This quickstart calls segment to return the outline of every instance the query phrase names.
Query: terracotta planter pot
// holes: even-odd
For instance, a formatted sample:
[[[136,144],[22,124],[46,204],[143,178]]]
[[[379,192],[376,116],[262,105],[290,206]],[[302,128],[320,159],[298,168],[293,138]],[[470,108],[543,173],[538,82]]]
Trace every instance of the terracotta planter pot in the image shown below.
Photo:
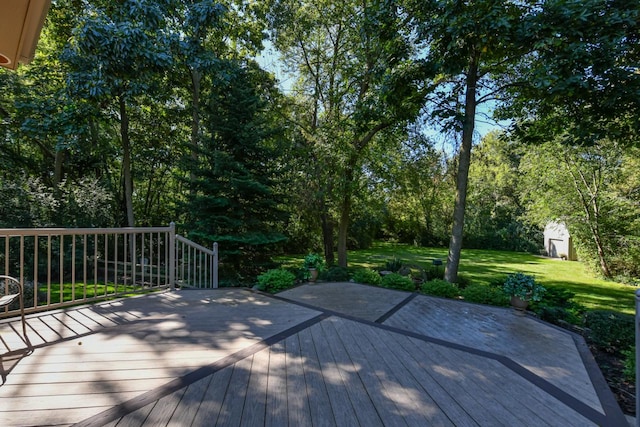
[[[319,273],[317,269],[313,268],[309,268],[309,271],[310,275],[309,280],[310,282],[314,282],[317,280],[318,276]]]
[[[512,307],[517,310],[522,312],[526,311],[527,307],[528,307],[529,301],[523,300],[520,297],[516,296],[512,296],[510,302]]]

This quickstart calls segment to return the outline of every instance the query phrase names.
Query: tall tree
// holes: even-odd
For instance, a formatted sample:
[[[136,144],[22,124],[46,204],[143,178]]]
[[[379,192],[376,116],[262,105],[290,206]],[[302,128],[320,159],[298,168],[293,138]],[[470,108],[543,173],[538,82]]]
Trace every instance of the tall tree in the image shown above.
[[[525,148],[526,153],[520,165],[522,177],[519,187],[522,199],[527,208],[527,218],[532,222],[542,226],[552,220],[565,222],[583,248],[582,257],[595,260],[603,276],[609,277],[622,272],[611,270],[611,259],[632,256],[638,245],[634,238],[628,239],[637,233],[637,217],[639,173],[635,169],[638,149],[624,149],[613,141],[601,141],[593,146],[583,147],[577,145],[569,146],[560,138],[555,141]],[[626,256],[620,253],[630,249]]]
[[[397,5],[394,0],[374,0],[337,2],[326,0],[307,2],[288,0],[275,0],[271,13],[275,44],[291,73],[296,76],[293,100],[300,105],[303,113],[296,117],[294,122],[309,149],[309,162],[318,161],[323,172],[331,171],[329,178],[317,177],[325,185],[317,194],[321,197],[335,195],[330,202],[336,205],[338,230],[338,265],[347,266],[347,239],[352,207],[352,199],[362,171],[362,165],[372,142],[383,131],[402,124],[416,115],[419,104],[414,71],[409,60],[411,51],[408,41],[408,30],[404,28]],[[332,256],[327,240],[332,239],[330,221],[323,219],[323,229],[327,259]],[[329,214],[327,201],[323,200],[318,203],[321,217]]]
[[[69,87],[75,96],[89,100],[102,109],[105,114],[114,113],[118,117],[121,149],[124,195],[127,225],[134,226],[132,159],[132,141],[130,135],[130,109],[136,107],[142,98],[152,95],[160,97],[164,95],[156,86],[172,60],[170,53],[171,40],[164,29],[166,25],[164,4],[149,0],[126,0],[121,2],[111,2],[86,4],[84,14],[78,20],[63,58],[69,68]]]
[[[525,223],[522,219],[525,208],[520,201],[517,189],[519,176],[520,145],[506,137],[504,132],[491,132],[485,136],[473,151],[469,177],[469,192],[465,226],[465,240],[469,247],[518,251],[527,251],[535,253],[542,248],[543,238],[541,228]]]
[[[207,100],[203,122],[206,132],[198,151],[198,163],[191,163],[192,173],[196,178],[192,183],[193,190],[189,197],[187,225],[191,236],[210,243],[221,242],[223,261],[234,266],[237,273],[256,273],[247,269],[259,269],[271,253],[275,244],[283,241],[284,237],[276,225],[283,221],[282,196],[275,191],[279,136],[267,102],[274,85],[264,72],[251,63],[240,66],[230,63],[218,77]]]
[[[434,85],[435,89],[428,105],[432,117],[442,123],[443,128],[456,131],[462,136],[457,156],[458,168],[453,222],[445,275],[445,280],[456,283],[462,247],[468,178],[478,104],[494,101],[505,91],[504,75],[529,48],[523,44],[518,35],[527,12],[526,2],[494,0],[469,1],[447,0],[416,1],[408,0],[407,7],[425,44],[426,59],[438,72]]]
[[[595,144],[604,139],[613,139],[623,144],[640,144],[640,74],[638,66],[640,62],[640,9],[636,3],[625,1],[591,0],[572,2],[561,0],[546,0],[539,11],[529,20],[527,31],[536,50],[524,56],[520,66],[514,70],[507,103],[501,115],[517,118],[514,128],[518,136],[528,141],[541,142],[552,140],[561,134],[568,144]]]

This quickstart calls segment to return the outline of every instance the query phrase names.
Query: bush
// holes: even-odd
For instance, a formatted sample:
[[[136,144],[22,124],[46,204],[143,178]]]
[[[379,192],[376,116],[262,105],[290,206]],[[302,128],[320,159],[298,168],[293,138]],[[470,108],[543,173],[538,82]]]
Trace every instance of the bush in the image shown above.
[[[465,301],[469,302],[499,306],[505,306],[509,305],[509,299],[500,288],[493,287],[479,284],[470,285],[462,290],[462,295]]]
[[[393,259],[386,262],[383,268],[384,271],[390,271],[394,273],[398,273],[400,269],[401,269],[403,265],[402,261],[395,257]]]
[[[504,282],[503,289],[506,294],[510,296],[516,296],[525,301],[540,301],[546,290],[544,287],[538,284],[533,276],[518,272],[519,273],[509,274]]]
[[[455,285],[443,280],[436,279],[423,283],[421,289],[423,293],[435,296],[443,297],[448,298],[456,298],[459,294],[459,288]]]
[[[412,292],[415,291],[415,285],[411,279],[407,277],[401,275],[397,273],[392,273],[384,276],[381,280],[381,287],[403,290]]]
[[[287,270],[281,269],[274,269],[261,274],[257,277],[258,289],[267,292],[276,293],[289,288],[293,286],[295,282],[295,275]]]
[[[320,255],[316,253],[310,253],[304,257],[303,266],[303,268],[310,269],[310,268],[314,268],[320,270],[322,269],[324,265],[324,261],[321,255]]]
[[[437,279],[443,280],[444,278],[445,269],[444,266],[438,266],[432,265],[424,270],[425,280],[426,281]]]
[[[634,344],[635,336],[635,324],[633,315],[627,315],[615,312],[603,310],[596,310],[585,313],[585,326],[590,329],[588,339],[603,350],[612,353],[629,349]]]
[[[632,346],[630,349],[622,351],[623,358],[623,366],[624,364],[623,374],[626,380],[631,382],[635,382],[636,376],[636,347]]]
[[[458,274],[456,285],[461,289],[463,289],[471,285],[471,279],[468,277],[464,275],[460,274]]]
[[[378,272],[370,269],[363,268],[358,270],[354,273],[353,280],[357,283],[369,284],[376,285],[380,285],[382,280]]]
[[[334,266],[330,268],[325,272],[321,273],[321,278],[326,281],[333,282],[341,282],[349,280],[349,272],[347,268]]]
[[[576,295],[572,292],[561,288],[547,288],[547,289],[541,301],[531,303],[529,309],[537,315],[540,319],[559,325],[562,321],[577,325],[582,322],[582,314],[585,310],[583,306],[571,300]]]

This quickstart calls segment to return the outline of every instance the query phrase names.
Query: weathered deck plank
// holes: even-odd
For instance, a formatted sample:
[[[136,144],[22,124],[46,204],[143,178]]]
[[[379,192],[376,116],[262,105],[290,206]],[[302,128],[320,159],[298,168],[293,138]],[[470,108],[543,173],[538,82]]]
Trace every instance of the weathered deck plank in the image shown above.
[[[405,410],[401,401],[404,397],[393,384],[395,379],[390,375],[389,370],[382,357],[372,357],[376,352],[374,345],[363,337],[356,327],[346,322],[333,322],[332,326],[336,328],[336,333],[340,336],[354,364],[359,366],[359,374],[379,415],[385,426],[394,427],[403,427],[408,425],[404,417]]]
[[[580,355],[570,334],[552,327],[541,327],[539,322],[526,316],[515,315],[512,310],[473,304],[424,296],[419,296],[413,300],[399,312],[386,320],[384,324],[432,337],[460,344],[477,349],[503,355],[512,359],[535,374],[577,397],[590,406],[602,410],[600,403]]]
[[[233,371],[233,365],[213,374],[203,398],[194,418],[192,425],[199,426],[216,425],[225,396],[226,391]]]
[[[216,425],[236,426],[240,426],[244,407],[253,359],[253,355],[234,364],[233,370],[217,420]]]
[[[281,342],[270,346],[269,367],[268,373],[269,377],[267,388],[267,397],[265,419],[265,426],[270,427],[278,427],[288,424],[288,408],[286,384],[286,357],[284,349],[284,344]]]
[[[193,425],[192,423],[200,406],[205,393],[213,377],[213,375],[189,385],[186,389],[181,401],[173,414],[167,423],[167,427],[181,427]]]
[[[309,407],[312,424],[317,427],[330,427],[336,425],[335,416],[328,396],[327,389],[324,378],[322,374],[322,368],[318,360],[317,352],[309,329],[305,329],[297,334],[300,342],[300,355],[304,361],[304,379],[308,391]]]
[[[327,340],[326,345],[331,351],[340,375],[353,407],[358,409],[356,411],[356,416],[360,425],[369,426],[382,426],[383,424],[367,390],[362,381],[360,374],[362,367],[352,361],[351,355],[347,351],[336,329],[331,325],[335,322],[340,322],[339,318],[331,318],[319,323]]]
[[[248,389],[241,419],[242,425],[247,427],[262,426],[265,424],[265,418],[267,393],[269,358],[269,349],[264,349],[254,355],[248,385]]]
[[[384,310],[384,326],[333,314],[318,317],[315,310],[241,290],[220,290],[213,292],[181,292],[161,294],[29,317],[30,328],[39,332],[42,345],[11,368],[7,383],[0,388],[0,426],[56,424],[64,425],[82,421],[86,425],[133,426],[151,425],[190,426],[240,425],[385,426],[441,425],[446,426],[587,426],[597,424],[599,403],[590,411],[585,409],[590,391],[571,398],[572,387],[581,387],[576,380],[562,382],[565,392],[543,381],[561,364],[529,366],[524,355],[520,367],[500,354],[502,350],[522,353],[526,348],[508,348],[507,343],[485,343],[489,325],[500,320],[492,311],[480,310],[486,316],[484,329],[467,332],[477,349],[466,347],[465,333],[448,324],[455,318],[450,312],[444,320],[419,317],[426,311],[435,312],[420,295],[409,301],[405,294],[391,291],[390,298],[367,315],[369,320],[378,319]],[[373,296],[370,288],[353,285],[348,292],[362,291],[352,314],[362,312],[369,298],[385,298],[383,288]],[[558,331],[547,332],[544,325],[531,324],[541,342],[552,342]],[[14,340],[6,322],[0,322],[1,339]],[[340,303],[343,311],[350,305],[333,294],[328,305]],[[314,298],[321,298],[320,285],[314,285]],[[398,301],[399,311],[389,306],[388,300]],[[570,345],[570,340],[561,339],[561,347]],[[523,409],[520,397],[526,396],[527,404]],[[464,313],[472,308],[457,306]],[[7,411],[5,403],[17,409]]]
[[[311,420],[309,404],[307,393],[301,393],[306,387],[304,376],[303,361],[301,357],[299,340],[297,334],[284,339],[284,343],[285,349],[287,405],[288,409],[288,425],[311,425]]]
[[[349,384],[345,384],[343,377],[341,375],[338,363],[334,358],[329,346],[329,341],[320,325],[316,324],[309,328],[312,335],[322,373],[328,393],[329,399],[337,426],[351,426],[358,425],[358,420],[356,414],[356,408],[354,408],[347,391]]]

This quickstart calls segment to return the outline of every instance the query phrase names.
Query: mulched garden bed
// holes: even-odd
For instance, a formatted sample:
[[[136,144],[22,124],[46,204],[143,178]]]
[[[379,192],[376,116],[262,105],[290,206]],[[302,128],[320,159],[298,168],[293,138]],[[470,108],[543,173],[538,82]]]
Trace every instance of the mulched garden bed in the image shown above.
[[[604,376],[624,413],[630,415],[635,416],[635,398],[636,388],[633,382],[626,381],[623,371],[624,367],[621,358],[615,354],[599,350],[596,346],[590,345],[590,349]]]

